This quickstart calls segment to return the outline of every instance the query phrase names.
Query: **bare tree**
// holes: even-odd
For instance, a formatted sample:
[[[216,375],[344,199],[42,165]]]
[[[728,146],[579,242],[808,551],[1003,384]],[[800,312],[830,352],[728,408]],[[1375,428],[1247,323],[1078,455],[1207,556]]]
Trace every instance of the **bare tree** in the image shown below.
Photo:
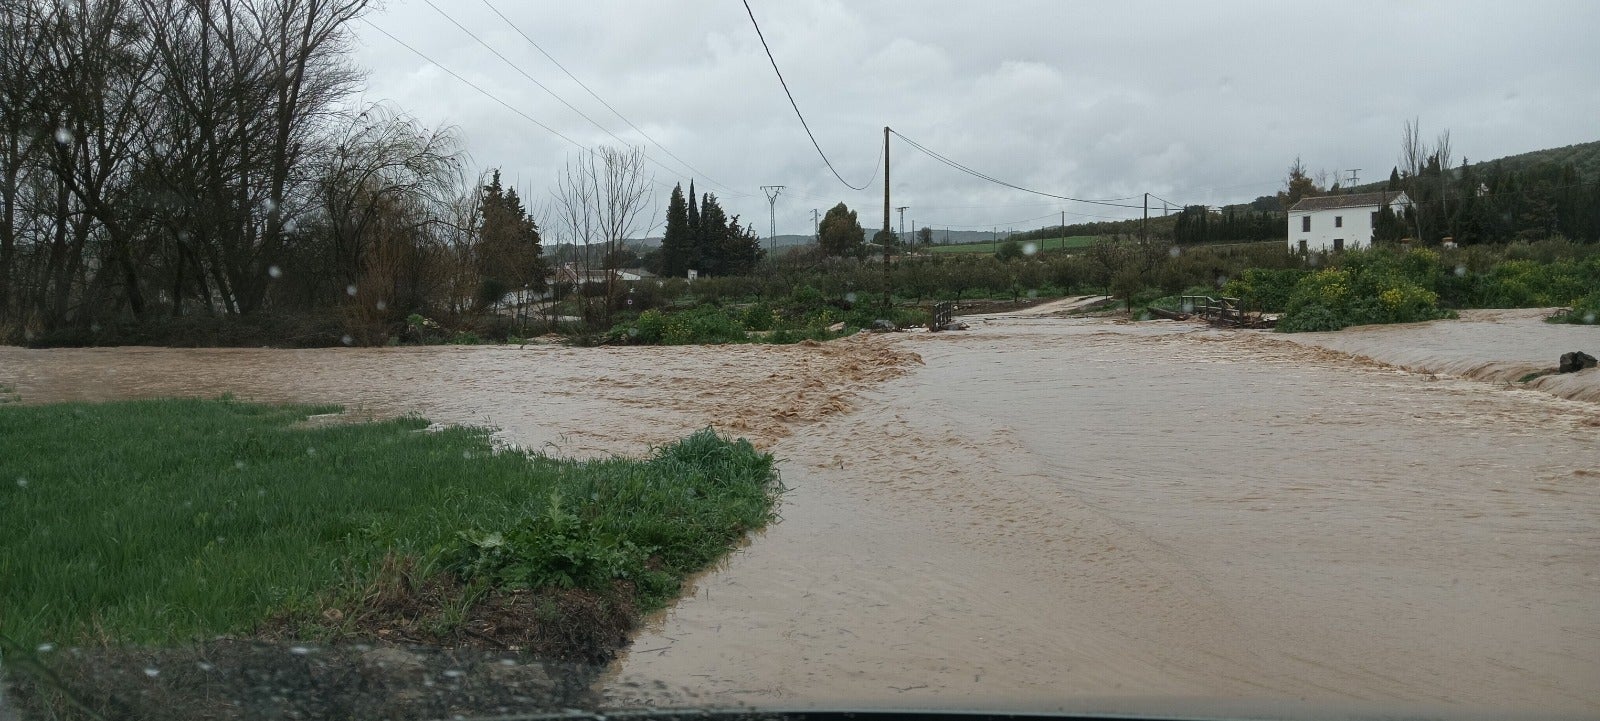
[[[570,240],[582,249],[584,280],[589,280],[589,272],[596,265],[593,251],[598,250],[604,285],[604,301],[601,305],[600,322],[609,326],[612,305],[616,297],[614,260],[619,243],[638,231],[647,208],[650,179],[644,174],[644,155],[637,147],[625,150],[603,147],[588,151],[569,159],[553,193],[554,209]]]

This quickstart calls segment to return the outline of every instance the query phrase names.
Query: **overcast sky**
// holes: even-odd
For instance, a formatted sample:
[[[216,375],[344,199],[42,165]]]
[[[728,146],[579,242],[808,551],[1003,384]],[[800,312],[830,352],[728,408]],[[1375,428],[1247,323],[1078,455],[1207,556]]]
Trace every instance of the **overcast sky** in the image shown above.
[[[874,177],[885,125],[949,157],[1006,181],[1061,195],[1099,199],[1153,193],[1176,202],[1218,204],[1274,193],[1294,156],[1330,173],[1359,167],[1363,182],[1385,176],[1396,162],[1403,121],[1418,117],[1426,138],[1449,128],[1457,158],[1481,159],[1600,139],[1600,2],[1164,2],[751,0],[751,5],[790,88],[822,146],[845,179],[858,186]],[[649,136],[700,172],[690,171],[629,128],[478,0],[434,0],[435,4],[556,94],[653,159],[659,210],[671,185],[691,178],[766,235],[767,203],[758,186],[785,185],[777,205],[778,233],[811,233],[811,211],[845,201],[869,229],[882,224],[882,175],[865,191],[850,190],[830,175],[791,110],[740,0],[584,0],[580,2],[487,1]],[[586,147],[621,143],[546,93],[422,0],[391,0],[367,19],[438,62],[433,64],[358,22],[356,58],[371,74],[365,101],[388,101],[430,126],[454,126],[475,169],[497,166],[537,201],[547,196],[562,163],[576,148],[439,69],[441,65]],[[1021,229],[1100,216],[1136,217],[1141,211],[1063,202],[1002,188],[940,165],[896,140],[891,148],[893,205],[907,205],[906,226]]]

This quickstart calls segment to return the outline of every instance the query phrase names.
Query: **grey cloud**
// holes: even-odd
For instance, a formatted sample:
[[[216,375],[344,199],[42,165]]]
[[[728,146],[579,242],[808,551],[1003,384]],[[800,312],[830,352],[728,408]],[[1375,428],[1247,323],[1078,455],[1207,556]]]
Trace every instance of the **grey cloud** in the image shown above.
[[[871,176],[885,124],[979,170],[1031,187],[1083,197],[1115,197],[1150,191],[1182,202],[1231,203],[1273,191],[1287,164],[1298,154],[1313,168],[1362,168],[1365,179],[1385,175],[1395,159],[1401,122],[1418,116],[1427,134],[1451,128],[1459,155],[1484,158],[1600,138],[1600,50],[1586,37],[1600,22],[1600,5],[1584,2],[1513,4],[1428,1],[1299,6],[1279,3],[873,2],[751,0],[770,44],[824,149],[851,183]],[[789,185],[779,204],[779,232],[809,232],[811,209],[845,200],[872,226],[881,214],[881,188],[852,192],[831,178],[792,115],[740,3],[731,1],[537,3],[493,0],[500,9],[623,113],[678,155],[733,191],[699,178],[696,187],[723,195],[731,209],[765,229],[766,207],[757,185]],[[358,62],[372,71],[367,99],[387,98],[429,125],[456,125],[475,164],[497,166],[538,194],[549,187],[571,147],[427,64],[379,34],[359,25]],[[1128,217],[1138,211],[1054,202],[963,177],[901,145],[894,147],[894,199],[922,224],[986,227],[1057,212]],[[528,82],[421,2],[393,1],[370,20],[582,145],[616,143]],[[644,143],[476,0],[439,5],[553,90],[629,142]],[[690,178],[651,166],[667,185]],[[666,166],[678,164],[646,146]]]

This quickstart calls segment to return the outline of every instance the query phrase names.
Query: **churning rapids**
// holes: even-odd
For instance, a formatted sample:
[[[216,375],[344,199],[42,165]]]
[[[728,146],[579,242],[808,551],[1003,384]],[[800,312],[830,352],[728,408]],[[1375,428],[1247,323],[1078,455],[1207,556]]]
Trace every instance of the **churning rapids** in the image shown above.
[[[648,626],[602,684],[612,704],[874,705],[1051,708],[1074,699],[1194,698],[1298,701],[1594,714],[1600,711],[1600,370],[1515,383],[1570,350],[1600,350],[1600,330],[1543,324],[1537,311],[1467,312],[1461,320],[1294,336],[1213,330],[1182,322],[1130,323],[1060,316],[1059,305],[1011,315],[970,318],[971,331],[858,337],[821,345],[594,349],[486,347],[296,350],[89,349],[39,351],[0,347],[0,379],[27,402],[232,393],[251,400],[339,402],[362,414],[420,413],[436,421],[496,426],[505,442],[571,456],[638,452],[706,425],[755,440],[783,459],[783,519],[697,583],[691,594]]]

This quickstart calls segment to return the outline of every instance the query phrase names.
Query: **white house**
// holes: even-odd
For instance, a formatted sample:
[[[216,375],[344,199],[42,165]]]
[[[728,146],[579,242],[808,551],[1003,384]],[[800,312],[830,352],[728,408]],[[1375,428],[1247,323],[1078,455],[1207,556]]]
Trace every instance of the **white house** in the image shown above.
[[[1380,209],[1387,203],[1396,214],[1401,214],[1411,202],[1404,192],[1383,192],[1325,196],[1305,198],[1296,203],[1288,212],[1288,243],[1291,251],[1305,251],[1340,250],[1371,245]]]

